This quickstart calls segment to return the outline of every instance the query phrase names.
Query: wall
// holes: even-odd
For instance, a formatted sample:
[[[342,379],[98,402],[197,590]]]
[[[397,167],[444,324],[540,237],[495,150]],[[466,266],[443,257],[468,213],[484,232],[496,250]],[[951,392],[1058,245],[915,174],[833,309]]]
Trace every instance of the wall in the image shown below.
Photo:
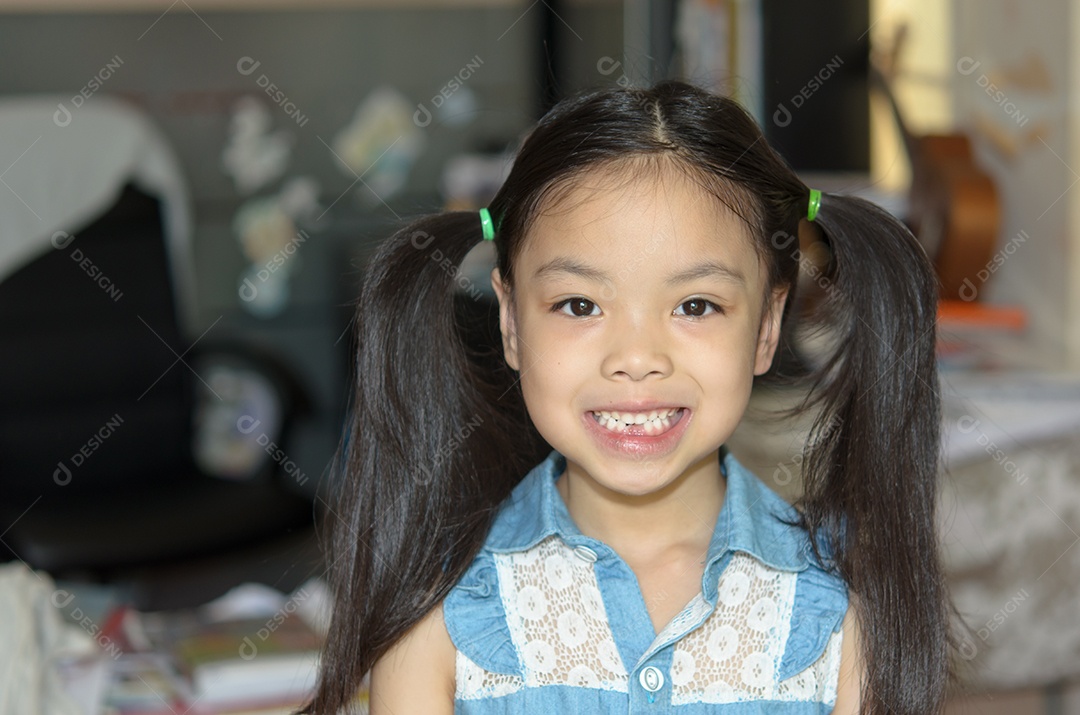
[[[995,303],[1020,304],[1028,310],[1032,337],[1055,365],[1080,365],[1080,358],[1068,336],[1076,334],[1078,318],[1068,284],[1079,276],[1069,273],[1071,207],[1078,201],[1071,188],[1078,175],[1071,165],[1070,149],[1075,143],[1066,110],[1075,100],[1075,81],[1070,82],[1070,59],[1076,39],[1070,36],[1070,18],[1078,6],[1065,0],[1040,2],[1036,13],[1032,5],[1009,0],[960,0],[954,4],[954,60],[963,65],[953,74],[957,123],[976,132],[978,158],[997,181],[1004,217],[998,246],[1002,261],[987,287],[986,298]]]
[[[393,85],[414,102],[429,100],[472,58],[479,56],[483,65],[467,80],[483,111],[463,130],[431,129],[432,149],[417,167],[413,190],[434,191],[441,162],[450,153],[491,140],[510,140],[531,121],[532,88],[526,78],[533,76],[532,17],[515,7],[484,9],[389,9],[251,12],[187,12],[181,3],[168,12],[42,15],[38,14],[0,14],[0,60],[4,67],[20,69],[0,74],[0,95],[28,92],[77,93],[111,58],[120,57],[123,63],[103,84],[102,91],[120,94],[145,108],[161,125],[180,152],[197,199],[228,199],[236,194],[218,162],[228,131],[228,113],[234,101],[246,93],[260,98],[274,111],[274,125],[295,135],[293,172],[310,174],[324,182],[326,194],[336,197],[350,182],[319,137],[330,143],[335,132],[348,122],[360,101],[379,85]],[[263,73],[282,90],[307,120],[302,126],[279,109],[256,82]],[[245,56],[261,63],[256,72],[244,76],[236,66]]]
[[[1071,187],[1080,175],[1080,151],[1077,146],[1076,90],[1080,72],[1078,3],[1073,0],[1050,0],[1033,5],[1011,0],[954,0],[946,4],[927,0],[874,0],[874,44],[887,44],[897,23],[907,21],[911,29],[903,59],[904,75],[897,80],[895,91],[909,125],[915,133],[962,131],[972,136],[977,162],[995,179],[1003,212],[997,244],[998,258],[987,270],[990,278],[978,299],[1025,308],[1031,323],[1023,359],[1037,361],[1050,368],[1080,367],[1080,289],[1072,287],[1080,276],[1076,245],[1080,222],[1080,205]],[[887,106],[875,99],[873,127],[873,174],[882,185],[904,191],[910,180],[909,167]]]

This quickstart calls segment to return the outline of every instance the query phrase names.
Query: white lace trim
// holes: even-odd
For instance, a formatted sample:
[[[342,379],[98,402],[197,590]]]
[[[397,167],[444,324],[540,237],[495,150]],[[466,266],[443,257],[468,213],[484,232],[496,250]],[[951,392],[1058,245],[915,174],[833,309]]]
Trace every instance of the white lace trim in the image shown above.
[[[828,702],[835,699],[835,681],[830,688],[832,659],[839,651],[839,633],[834,634],[825,652],[815,663],[801,672],[780,682],[775,677],[788,639],[798,574],[771,569],[747,554],[736,552],[720,578],[716,611],[700,627],[675,644],[671,669],[673,704],[698,703],[716,704],[764,700]]]
[[[592,563],[579,558],[559,537],[551,536],[525,552],[494,555],[500,593],[512,641],[525,666],[525,677],[488,672],[459,651],[456,657],[456,698],[466,700],[505,696],[526,688],[561,685],[627,692],[629,679],[610,630]],[[706,703],[713,704],[766,700],[834,703],[838,681],[842,632],[833,633],[824,652],[813,665],[779,683],[774,680],[789,634],[797,574],[771,569],[745,553],[736,552],[720,578],[716,608],[703,624],[674,644],[671,670],[672,704]],[[649,653],[702,620],[709,607],[699,593],[658,635]]]
[[[494,555],[500,591],[512,640],[525,665],[524,683],[528,688],[556,684],[627,692],[628,677],[609,627],[603,601],[591,562],[582,559],[560,538],[552,535],[525,552]]]
[[[456,654],[455,691],[455,699],[466,700],[496,698],[509,695],[522,689],[524,684],[521,678],[517,676],[491,672],[484,669],[475,663],[459,650]]]
[[[699,591],[691,600],[660,632],[640,659],[639,665],[648,659],[665,644],[680,637],[695,625],[702,622],[711,607]]]

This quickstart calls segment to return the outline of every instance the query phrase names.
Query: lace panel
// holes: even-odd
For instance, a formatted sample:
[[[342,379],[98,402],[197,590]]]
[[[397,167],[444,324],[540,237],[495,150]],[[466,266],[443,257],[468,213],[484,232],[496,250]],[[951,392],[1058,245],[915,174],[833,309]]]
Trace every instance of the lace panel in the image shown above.
[[[700,627],[675,645],[671,670],[673,704],[701,702],[714,704],[766,700],[834,702],[839,665],[840,632],[833,634],[823,655],[811,666],[782,682],[775,682],[775,672],[781,661],[789,633],[797,574],[771,569],[743,552],[736,552],[720,578],[716,609]]]
[[[708,602],[704,598],[700,590],[691,600],[657,635],[651,645],[643,655],[641,661],[648,659],[667,642],[678,639],[693,626],[703,621],[711,608]]]
[[[462,700],[494,698],[511,694],[522,689],[523,685],[523,680],[519,676],[490,672],[475,663],[460,651],[456,651],[455,698]]]
[[[505,696],[525,688],[556,684],[628,692],[628,678],[612,636],[591,563],[581,560],[560,538],[552,536],[523,553],[494,555],[500,590],[513,643],[525,666],[525,678],[486,671],[459,651],[456,657],[456,698],[477,699]],[[809,668],[777,684],[774,678],[788,636],[798,574],[771,569],[747,554],[736,552],[720,579],[716,609],[699,627],[674,645],[671,671],[672,705],[695,703],[717,704],[761,700],[772,700],[834,703],[839,675],[841,632],[832,633],[823,654]],[[708,605],[699,595],[658,636],[654,646],[664,642],[666,635],[683,630],[688,622],[697,619]]]
[[[627,692],[628,676],[610,630],[603,601],[591,563],[580,558],[558,536],[551,536],[525,552],[495,555],[500,590],[511,636],[525,666],[524,686],[535,687],[555,684]]]

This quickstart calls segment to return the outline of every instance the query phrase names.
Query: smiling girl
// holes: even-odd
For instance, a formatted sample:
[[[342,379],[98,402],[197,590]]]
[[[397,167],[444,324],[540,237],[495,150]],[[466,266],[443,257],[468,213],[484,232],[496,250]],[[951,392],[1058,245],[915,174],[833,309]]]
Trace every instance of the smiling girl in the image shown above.
[[[734,102],[674,81],[649,89],[610,89],[566,100],[547,114],[523,144],[509,176],[488,210],[424,217],[387,240],[371,262],[358,307],[356,390],[348,436],[343,442],[332,567],[335,609],[316,694],[304,713],[345,713],[369,670],[371,713],[883,713],[922,715],[941,711],[949,673],[949,601],[938,557],[934,518],[939,440],[939,408],[934,356],[935,279],[927,258],[902,223],[859,198],[813,192],[767,144],[751,118]],[[832,252],[824,299],[806,319],[833,327],[836,351],[804,377],[816,422],[803,454],[805,494],[790,505],[742,466],[724,447],[745,413],[754,383],[781,377],[776,352],[794,353],[799,252],[793,242],[802,221],[815,221]],[[494,240],[497,258],[490,278],[498,300],[502,353],[498,365],[470,351],[456,324],[452,273],[431,257],[436,249],[456,266],[483,239]]]

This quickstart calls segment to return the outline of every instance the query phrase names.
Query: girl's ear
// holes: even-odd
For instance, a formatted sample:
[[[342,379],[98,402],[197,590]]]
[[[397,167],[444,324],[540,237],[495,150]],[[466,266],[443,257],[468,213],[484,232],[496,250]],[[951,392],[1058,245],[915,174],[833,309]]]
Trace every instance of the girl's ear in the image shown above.
[[[513,305],[509,292],[504,286],[498,267],[492,269],[491,282],[499,303],[500,325],[505,359],[508,365],[515,371],[520,370],[518,347],[517,331]]]
[[[772,299],[766,307],[765,313],[762,317],[755,356],[754,375],[764,374],[770,368],[777,346],[780,335],[780,326],[789,287],[774,290]]]

